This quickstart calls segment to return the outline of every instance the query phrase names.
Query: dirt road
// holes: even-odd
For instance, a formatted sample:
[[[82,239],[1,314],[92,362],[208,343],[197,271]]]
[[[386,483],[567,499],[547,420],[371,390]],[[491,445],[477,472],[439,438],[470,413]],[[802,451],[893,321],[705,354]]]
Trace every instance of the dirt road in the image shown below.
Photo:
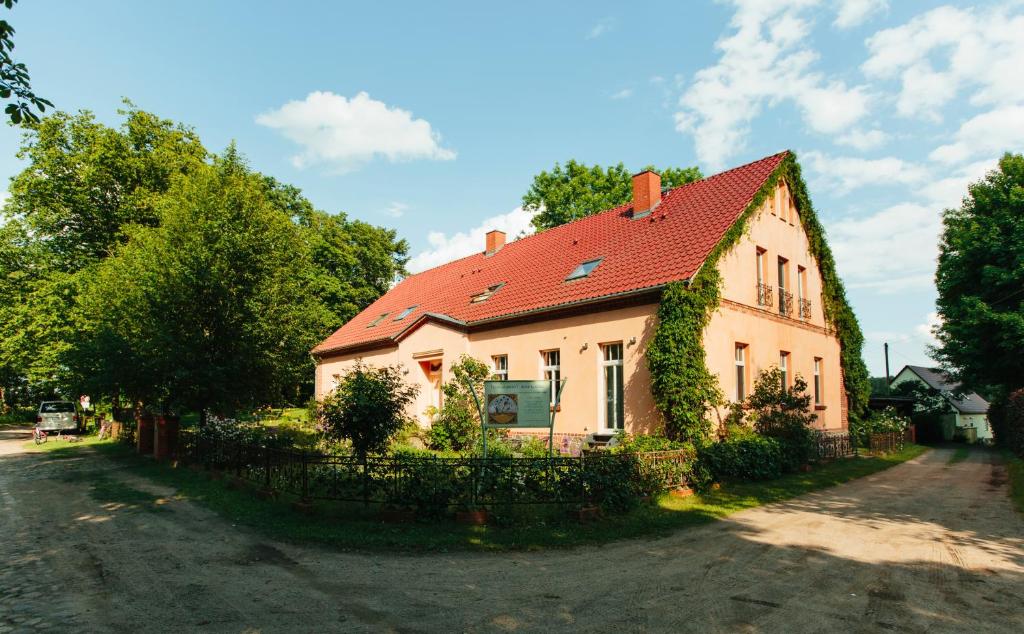
[[[1024,631],[1024,520],[1008,505],[1005,470],[989,451],[973,451],[967,460],[948,465],[951,450],[936,450],[899,467],[819,493],[737,514],[725,521],[658,539],[541,553],[400,555],[343,553],[274,542],[235,526],[199,506],[172,498],[173,492],[134,477],[86,448],[69,459],[22,452],[23,434],[0,432],[0,631],[318,632],[331,631],[674,631],[819,632],[823,631],[986,632]]]

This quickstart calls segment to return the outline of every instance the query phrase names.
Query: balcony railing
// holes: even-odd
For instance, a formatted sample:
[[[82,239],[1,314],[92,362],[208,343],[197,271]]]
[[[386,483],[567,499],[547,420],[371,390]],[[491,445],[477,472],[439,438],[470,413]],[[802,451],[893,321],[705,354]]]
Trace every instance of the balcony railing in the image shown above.
[[[788,317],[793,315],[793,297],[791,293],[780,288],[779,295],[779,314]]]
[[[763,307],[769,307],[774,304],[773,297],[773,286],[761,283],[756,284],[757,292],[757,305]]]
[[[811,319],[811,304],[810,300],[806,299],[799,299],[799,314],[800,318],[805,319]]]

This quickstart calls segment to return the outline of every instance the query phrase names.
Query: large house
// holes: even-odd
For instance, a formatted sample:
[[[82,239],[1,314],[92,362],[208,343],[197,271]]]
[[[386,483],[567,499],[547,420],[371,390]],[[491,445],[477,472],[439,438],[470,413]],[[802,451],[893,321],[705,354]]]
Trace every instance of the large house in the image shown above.
[[[823,278],[802,213],[787,179],[799,178],[793,155],[786,151],[674,189],[662,190],[659,174],[648,171],[633,176],[633,202],[508,243],[504,233],[492,230],[478,253],[406,278],[315,348],[317,398],[332,391],[337,377],[359,359],[370,365],[402,365],[408,381],[420,385],[420,395],[409,413],[428,426],[430,406],[439,407],[449,367],[465,354],[490,364],[496,377],[511,379],[566,379],[555,422],[555,434],[608,433],[623,429],[636,433],[655,431],[662,422],[654,403],[645,352],[658,326],[657,309],[667,284],[693,279],[733,226],[742,222],[743,235],[713,263],[722,276],[721,299],[703,333],[707,367],[729,399],[743,400],[761,371],[779,365],[790,385],[798,373],[807,381],[819,429],[841,429],[847,427],[847,402],[840,362],[841,344],[823,309]]]
[[[949,413],[942,422],[942,432],[945,440],[951,440],[958,435],[962,435],[969,441],[991,443],[993,439],[992,429],[988,419],[989,403],[977,393],[964,390],[960,384],[953,380],[941,369],[907,365],[891,380],[890,387],[894,387],[907,382],[916,382],[939,392],[949,402]]]

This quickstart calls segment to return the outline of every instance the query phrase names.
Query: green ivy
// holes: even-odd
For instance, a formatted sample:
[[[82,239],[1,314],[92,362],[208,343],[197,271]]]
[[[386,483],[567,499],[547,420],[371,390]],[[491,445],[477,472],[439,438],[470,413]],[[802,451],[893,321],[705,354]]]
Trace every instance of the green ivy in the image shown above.
[[[652,392],[656,404],[665,419],[665,433],[672,439],[698,441],[707,438],[712,428],[709,411],[723,402],[722,392],[715,377],[707,367],[702,333],[720,304],[722,279],[718,266],[720,258],[736,245],[747,231],[751,218],[774,191],[780,178],[788,184],[809,242],[811,253],[818,261],[823,283],[823,308],[826,322],[836,333],[841,345],[841,363],[846,391],[850,400],[850,417],[859,417],[866,409],[870,389],[869,376],[862,358],[863,336],[855,315],[846,299],[844,287],[836,271],[834,258],[826,240],[824,230],[815,213],[794,152],[789,152],[757,192],[740,216],[706,258],[702,267],[691,280],[671,283],[663,293],[658,311],[658,328],[647,349],[647,361],[652,379]]]

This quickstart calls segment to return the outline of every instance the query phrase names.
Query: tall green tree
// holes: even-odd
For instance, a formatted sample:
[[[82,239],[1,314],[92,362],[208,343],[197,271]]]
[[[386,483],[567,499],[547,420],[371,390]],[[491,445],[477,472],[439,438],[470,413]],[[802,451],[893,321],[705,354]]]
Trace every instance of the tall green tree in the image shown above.
[[[125,243],[127,228],[133,225],[154,226],[160,222],[155,203],[169,187],[173,177],[201,167],[210,156],[191,129],[140,110],[128,103],[119,113],[126,118],[119,128],[111,128],[96,121],[92,113],[84,111],[74,115],[60,112],[28,125],[17,157],[28,163],[28,167],[12,179],[5,213],[20,219],[39,243],[46,247],[52,268],[71,273],[109,256],[117,245]]]
[[[966,385],[984,392],[1004,395],[1024,385],[1024,280],[1024,155],[1007,153],[999,162],[998,168],[978,182],[971,184],[960,208],[945,211],[936,280],[939,297],[937,303],[941,323],[936,332],[939,342],[936,357]]]
[[[535,213],[531,224],[539,231],[555,227],[628,202],[632,199],[632,175],[622,163],[606,168],[598,165],[590,166],[570,159],[563,165],[556,163],[551,171],[543,171],[535,176],[530,188],[522,200],[524,209]],[[659,171],[663,187],[675,187],[703,178],[697,167],[656,169],[651,165],[643,169]]]
[[[250,171],[231,147],[224,157],[179,177],[155,206],[161,220],[158,227],[135,229],[126,245],[101,265],[83,300],[84,323],[89,324],[86,343],[67,356],[68,366],[78,368],[83,383],[99,391],[114,381],[158,409],[227,412],[280,400],[284,391],[302,382],[313,370],[308,350],[324,335],[328,313],[306,286],[310,258],[297,226],[273,203],[261,176]],[[125,375],[125,366],[137,375]]]
[[[20,392],[27,398],[52,395],[73,382],[60,358],[72,347],[81,330],[75,318],[80,287],[92,277],[94,268],[126,241],[131,227],[159,225],[156,201],[165,193],[174,177],[203,166],[208,154],[193,131],[127,105],[122,126],[116,130],[98,123],[91,113],[56,113],[38,122],[26,123],[21,147],[17,155],[29,165],[10,182],[11,197],[4,206],[4,230],[0,238],[0,277],[5,291],[0,304],[0,327],[6,335],[0,340],[0,376],[8,376],[11,383],[28,387]]]
[[[47,106],[54,106],[50,101],[37,95],[32,91],[29,74],[25,64],[16,62],[13,57],[14,42],[13,38],[15,30],[6,19],[0,19],[0,99],[9,101],[4,110],[12,123],[37,122],[39,118],[35,111],[44,112]],[[0,0],[0,5],[10,11],[18,0]]]

